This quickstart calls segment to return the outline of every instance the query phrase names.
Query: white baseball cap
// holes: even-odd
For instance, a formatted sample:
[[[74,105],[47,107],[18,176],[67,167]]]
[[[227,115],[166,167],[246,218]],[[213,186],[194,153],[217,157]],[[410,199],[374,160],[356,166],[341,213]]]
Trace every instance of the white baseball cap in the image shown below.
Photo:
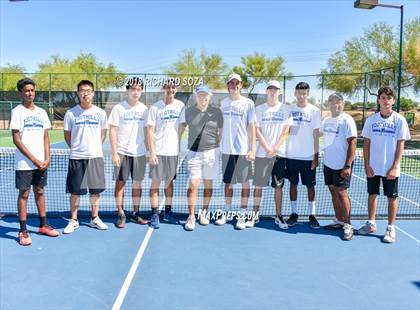
[[[270,80],[269,82],[268,80],[267,87],[265,88],[274,87],[278,89],[281,89],[281,86],[279,81],[275,80]]]
[[[227,81],[228,84],[231,80],[235,79],[239,81],[240,82],[242,82],[242,79],[240,75],[236,73],[233,73],[229,75]]]

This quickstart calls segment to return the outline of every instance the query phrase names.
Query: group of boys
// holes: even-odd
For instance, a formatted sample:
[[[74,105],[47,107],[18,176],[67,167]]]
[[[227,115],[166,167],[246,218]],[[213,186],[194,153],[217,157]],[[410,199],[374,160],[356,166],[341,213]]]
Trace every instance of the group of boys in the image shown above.
[[[210,105],[212,93],[207,85],[198,85],[194,93],[196,104],[185,108],[184,103],[176,99],[177,85],[169,79],[163,84],[164,98],[147,108],[140,100],[144,85],[140,78],[132,78],[126,86],[128,99],[113,107],[108,120],[105,111],[93,104],[94,84],[84,79],[76,86],[80,103],[66,112],[64,119],[64,138],[70,149],[66,189],[70,196],[71,218],[62,233],[69,234],[79,227],[77,212],[80,202],[80,196],[89,193],[92,213],[90,226],[102,230],[109,228],[98,216],[100,193],[105,190],[104,162],[102,147],[108,126],[115,180],[115,201],[118,214],[116,226],[122,229],[126,223],[126,213],[124,207],[124,186],[131,176],[133,212],[130,216],[131,221],[140,224],[148,224],[139,214],[142,191],[142,181],[149,162],[151,216],[149,225],[157,230],[160,224],[160,206],[164,207],[163,220],[172,223],[180,223],[172,211],[172,200],[179,158],[181,136],[188,125],[188,150],[186,158],[189,180],[187,195],[189,215],[185,224],[185,230],[194,230],[196,223],[195,210],[200,182],[204,183],[203,206],[197,218],[201,225],[208,225],[210,217],[209,207],[213,188],[213,181],[219,178],[219,164],[221,156],[225,199],[225,206],[214,224],[223,226],[230,218],[234,184],[241,184],[241,208],[237,215],[236,228],[240,230],[252,227],[258,223],[263,187],[270,185],[274,188],[274,198],[276,209],[275,221],[281,230],[298,223],[297,192],[299,179],[307,189],[310,228],[321,228],[315,216],[315,199],[316,171],[319,159],[319,137],[324,135],[324,179],[331,193],[336,220],[324,228],[342,231],[343,240],[351,240],[354,233],[350,220],[351,204],[347,191],[349,187],[356,147],[357,131],[353,118],[344,112],[344,98],[338,93],[330,95],[328,101],[331,115],[323,120],[319,109],[308,101],[310,87],[303,81],[295,86],[296,104],[287,105],[280,102],[280,83],[275,80],[268,81],[266,90],[267,102],[256,107],[253,101],[241,95],[242,77],[232,72],[227,79],[228,97],[222,100],[219,108]],[[395,224],[400,166],[405,141],[411,139],[406,119],[392,110],[396,95],[392,88],[383,87],[378,90],[379,111],[368,118],[363,128],[364,145],[363,150],[368,192],[368,222],[355,233],[367,234],[376,232],[375,216],[381,179],[388,202],[388,225],[382,241],[395,242]],[[35,82],[26,78],[18,81],[17,87],[23,102],[12,110],[10,127],[16,149],[16,187],[19,191],[18,202],[20,229],[18,236],[20,245],[30,245],[32,241],[26,227],[26,206],[32,184],[40,219],[39,233],[53,237],[60,233],[46,222],[44,188],[47,183],[47,171],[50,161],[48,130],[51,124],[45,111],[35,105]],[[292,213],[286,221],[282,215],[282,189],[286,178],[290,183],[290,202]],[[247,220],[246,213],[250,192],[250,179],[254,184],[253,207],[255,216]],[[159,202],[159,187],[164,182],[165,204]],[[254,160],[254,174],[251,168]]]

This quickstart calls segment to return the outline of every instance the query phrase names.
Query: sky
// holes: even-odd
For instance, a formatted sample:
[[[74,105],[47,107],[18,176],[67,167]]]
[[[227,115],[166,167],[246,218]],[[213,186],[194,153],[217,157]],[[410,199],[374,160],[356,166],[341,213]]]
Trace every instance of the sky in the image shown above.
[[[194,49],[198,52],[204,49],[208,53],[219,53],[229,66],[240,65],[240,57],[257,51],[271,57],[282,56],[285,60],[286,71],[295,75],[316,74],[326,67],[327,59],[342,48],[346,40],[362,35],[364,30],[376,22],[384,21],[395,27],[399,26],[400,10],[378,7],[372,10],[353,9],[353,0],[235,1],[165,1],[105,0],[101,1],[77,0],[33,0],[18,2],[0,0],[0,67],[9,64],[23,65],[27,72],[35,72],[38,64],[44,62],[53,55],[74,59],[80,52],[95,54],[103,64],[113,63],[123,72],[144,73],[161,73],[178,59],[183,50]],[[420,16],[420,0],[379,0],[384,4],[404,4],[405,22]]]

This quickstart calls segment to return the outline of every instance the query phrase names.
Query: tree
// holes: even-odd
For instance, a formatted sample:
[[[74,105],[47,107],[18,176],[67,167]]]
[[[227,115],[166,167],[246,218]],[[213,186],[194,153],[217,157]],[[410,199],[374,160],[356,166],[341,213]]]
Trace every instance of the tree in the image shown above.
[[[273,79],[279,79],[284,76],[290,76],[291,74],[285,72],[284,59],[280,56],[270,58],[261,53],[255,52],[254,54],[241,57],[241,66],[235,66],[232,71],[240,75],[243,81],[244,88],[248,88],[248,92],[252,93],[256,85],[262,82],[270,81],[268,80]]]
[[[378,73],[370,76],[368,83],[368,87],[377,87],[382,82],[388,84],[396,84],[399,56],[399,31],[394,31],[393,27],[385,23],[376,23],[365,31],[363,36],[354,38],[345,42],[343,49],[337,52],[330,57],[327,62],[327,68],[321,71],[320,84],[323,82],[324,87],[351,95],[363,87],[364,74],[355,74],[356,73],[378,71]],[[404,30],[404,58],[406,65],[402,77],[402,87],[410,87],[414,86],[414,73],[419,70],[419,54],[417,50],[419,45],[418,41],[419,35],[420,19],[416,19],[407,24]],[[387,75],[379,74],[379,69],[390,68]]]
[[[405,68],[410,77],[411,82],[414,84],[414,89],[418,92],[420,89],[420,18],[417,18],[414,22],[407,25],[406,28],[406,41],[407,41],[404,52],[404,62]]]
[[[24,74],[25,68],[19,65],[12,65],[8,64],[4,67],[0,67],[1,78],[0,84],[0,88],[1,90],[10,91],[17,91],[16,87],[17,81],[25,76]]]
[[[199,82],[204,82],[214,89],[219,89],[225,86],[224,78],[228,70],[227,66],[220,55],[216,54],[208,54],[203,50],[198,57],[194,49],[192,49],[183,51],[178,60],[168,68],[165,72],[167,75],[181,78],[180,90],[189,90]],[[200,79],[193,79],[192,82],[183,83],[184,78],[193,78],[195,77]]]
[[[95,85],[97,81],[96,89],[105,89],[111,87],[121,87],[124,81],[125,75],[117,70],[116,66],[112,63],[107,65],[100,63],[94,55],[90,53],[86,54],[82,53],[72,60],[55,55],[45,62],[40,64],[34,77],[38,85],[38,90],[48,90],[51,82],[51,89],[55,91],[60,90],[68,91],[75,90],[77,83],[82,79],[90,79]]]

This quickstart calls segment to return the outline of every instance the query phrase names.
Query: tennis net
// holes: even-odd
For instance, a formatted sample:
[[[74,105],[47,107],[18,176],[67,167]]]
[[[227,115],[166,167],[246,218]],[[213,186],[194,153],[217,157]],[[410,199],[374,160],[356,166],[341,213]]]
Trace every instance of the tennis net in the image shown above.
[[[420,218],[420,150],[405,150],[401,164],[401,175],[399,179],[399,201],[398,218]],[[48,184],[45,190],[47,211],[50,216],[68,216],[69,210],[69,200],[65,190],[69,151],[65,149],[51,149],[51,164],[48,171]],[[17,214],[16,201],[18,192],[15,188],[15,179],[14,148],[0,148],[0,214]],[[363,159],[361,151],[357,151],[349,192],[352,203],[352,216],[356,218],[367,217],[367,190],[366,179],[363,166]],[[186,166],[182,156],[180,156],[178,171],[174,186],[173,211],[180,214],[188,214],[187,197],[186,197],[188,182]],[[317,209],[316,213],[319,217],[332,218],[334,214],[329,190],[324,184],[322,165],[323,156],[321,152],[320,163],[317,169],[316,202]],[[107,189],[101,195],[100,212],[103,216],[109,214],[115,215],[116,209],[113,195],[114,191],[113,170],[110,153],[105,150],[105,173]],[[275,208],[272,188],[268,187],[263,190],[263,197],[260,210],[260,216],[275,216]],[[210,211],[216,211],[224,206],[224,187],[221,178],[213,183],[213,195],[210,205]],[[141,202],[141,212],[150,213],[150,204],[149,195],[150,181],[147,168],[146,174],[142,184],[143,192]],[[308,215],[306,187],[299,185],[298,190],[298,210],[301,215]],[[283,214],[287,216],[291,212],[289,197],[289,182],[286,180],[283,192]],[[387,202],[385,197],[380,195],[377,214],[379,218],[387,217]],[[132,210],[131,194],[131,182],[127,182],[125,193],[125,207],[127,211]],[[240,202],[240,186],[234,185],[233,211],[239,210]],[[90,212],[89,200],[86,196],[81,199],[80,211],[82,216]],[[28,203],[28,214],[37,214],[37,210],[32,193]],[[196,211],[201,210],[203,196],[199,195]],[[248,205],[248,211],[252,210],[253,199],[251,194]],[[160,197],[163,197],[163,185],[162,183]]]

